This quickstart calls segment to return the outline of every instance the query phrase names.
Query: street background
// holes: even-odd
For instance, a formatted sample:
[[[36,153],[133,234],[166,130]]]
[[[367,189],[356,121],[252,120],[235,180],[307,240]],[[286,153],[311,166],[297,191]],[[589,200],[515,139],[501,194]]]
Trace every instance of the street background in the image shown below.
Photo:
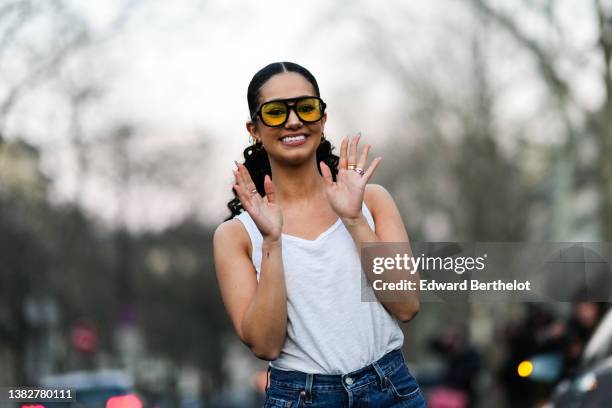
[[[246,90],[253,73],[272,61],[294,61],[313,72],[329,109],[326,136],[337,147],[343,136],[359,132],[383,160],[372,182],[384,185],[394,196],[412,241],[612,241],[612,1],[489,0],[285,2],[120,0],[93,2],[70,0],[0,0],[0,385],[36,385],[59,373],[116,371],[148,406],[257,406],[261,401],[266,363],[254,358],[233,332],[219,295],[212,258],[212,232],[229,213],[225,204],[231,199],[232,167],[248,143]],[[555,383],[573,373],[584,346],[607,306],[584,303],[426,303],[415,320],[402,326],[406,335],[404,351],[412,371],[427,391],[446,386],[461,392],[437,397],[466,405],[460,394],[470,396],[474,406],[531,406],[547,400]],[[562,372],[542,383],[519,377],[518,364],[543,348],[558,350],[564,357]]]

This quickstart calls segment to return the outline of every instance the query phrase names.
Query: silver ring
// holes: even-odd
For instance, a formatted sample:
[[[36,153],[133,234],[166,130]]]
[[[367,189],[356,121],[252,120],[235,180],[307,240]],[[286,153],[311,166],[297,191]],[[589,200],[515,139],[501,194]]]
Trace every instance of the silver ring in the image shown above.
[[[365,172],[364,173],[364,169],[359,167],[355,167],[353,170],[356,172],[361,176],[363,176]]]
[[[256,194],[258,192],[257,189],[253,189],[249,192],[252,194]]]

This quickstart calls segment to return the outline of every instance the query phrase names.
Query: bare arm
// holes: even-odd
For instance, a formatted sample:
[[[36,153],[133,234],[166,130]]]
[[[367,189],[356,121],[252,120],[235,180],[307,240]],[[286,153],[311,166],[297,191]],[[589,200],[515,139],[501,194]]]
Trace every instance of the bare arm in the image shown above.
[[[363,243],[374,242],[407,242],[409,247],[409,239],[400,214],[391,196],[383,186],[369,183],[366,187],[364,200],[371,212],[375,221],[375,230],[374,232],[363,215],[354,219],[342,219],[358,247]],[[376,290],[375,293],[385,308],[399,320],[403,322],[408,322],[421,310],[417,291],[401,291],[403,300],[384,301]],[[375,279],[385,280],[385,275],[375,276],[371,270],[365,270],[368,279],[371,283]],[[420,274],[416,273],[409,278],[418,283]]]
[[[237,183],[234,187],[243,206],[255,222],[263,237],[261,270],[258,284],[256,277],[256,271],[249,255],[250,239],[240,220],[230,220],[220,225],[215,232],[213,241],[216,272],[224,304],[240,339],[247,344],[258,358],[272,360],[278,358],[286,337],[287,321],[287,297],[282,257],[281,239],[282,215],[274,199],[274,186],[267,175],[264,184],[266,196],[262,198],[258,193],[250,193],[255,187],[246,168],[242,164],[234,173]]]
[[[398,210],[390,194],[381,186],[367,184],[382,158],[376,157],[365,171],[370,145],[366,145],[362,152],[358,156],[357,148],[360,136],[355,136],[350,142],[346,136],[342,141],[336,181],[333,181],[331,170],[324,162],[320,162],[321,170],[326,183],[326,193],[332,207],[342,220],[359,249],[363,243],[390,242],[407,242],[409,247],[408,237]],[[403,291],[399,300],[395,299],[384,301],[382,294],[375,291],[377,297],[389,312],[404,323],[411,320],[419,310],[418,291]],[[376,231],[372,230],[362,212],[362,205],[365,200],[375,219]],[[409,276],[413,282],[418,282],[419,277],[417,272]],[[368,280],[373,281],[373,271],[365,270]],[[384,281],[390,281],[392,275],[387,273],[385,277],[380,277]],[[349,164],[357,170],[349,168]]]

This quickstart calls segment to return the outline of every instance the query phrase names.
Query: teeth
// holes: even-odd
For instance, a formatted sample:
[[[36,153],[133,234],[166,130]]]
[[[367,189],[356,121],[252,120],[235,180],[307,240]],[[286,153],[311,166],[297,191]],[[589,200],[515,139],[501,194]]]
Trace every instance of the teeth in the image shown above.
[[[299,135],[297,136],[285,137],[281,139],[284,142],[288,142],[297,141],[305,139],[305,136],[303,135]]]

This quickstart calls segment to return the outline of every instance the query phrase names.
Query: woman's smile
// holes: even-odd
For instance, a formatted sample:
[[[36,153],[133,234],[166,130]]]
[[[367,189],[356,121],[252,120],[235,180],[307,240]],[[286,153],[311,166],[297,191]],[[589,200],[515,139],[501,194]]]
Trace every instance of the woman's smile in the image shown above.
[[[280,140],[283,145],[294,147],[295,146],[299,146],[305,143],[307,139],[308,135],[304,134],[297,134],[293,135],[288,135],[281,138]]]

